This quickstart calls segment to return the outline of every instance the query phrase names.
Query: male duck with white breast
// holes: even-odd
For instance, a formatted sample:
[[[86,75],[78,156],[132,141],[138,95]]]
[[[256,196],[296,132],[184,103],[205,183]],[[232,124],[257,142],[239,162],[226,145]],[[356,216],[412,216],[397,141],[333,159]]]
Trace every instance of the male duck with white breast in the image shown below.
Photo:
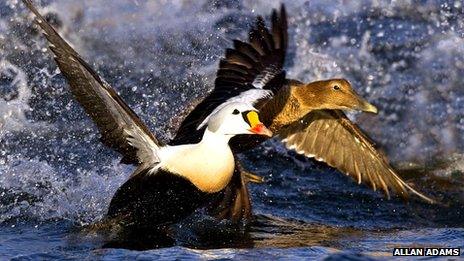
[[[81,57],[53,28],[41,15],[29,0],[23,1],[35,15],[37,23],[43,30],[53,52],[58,66],[68,82],[75,97],[100,130],[102,143],[123,154],[122,162],[130,162],[137,165],[135,172],[117,191],[111,201],[106,219],[124,227],[139,230],[146,228],[162,228],[179,221],[193,213],[196,209],[206,205],[219,192],[229,184],[235,168],[234,156],[228,144],[231,138],[239,134],[272,136],[272,132],[260,122],[257,110],[247,100],[232,98],[220,104],[209,114],[205,123],[206,127],[199,141],[176,145],[166,145],[157,140],[147,127],[106,81],[101,78]]]

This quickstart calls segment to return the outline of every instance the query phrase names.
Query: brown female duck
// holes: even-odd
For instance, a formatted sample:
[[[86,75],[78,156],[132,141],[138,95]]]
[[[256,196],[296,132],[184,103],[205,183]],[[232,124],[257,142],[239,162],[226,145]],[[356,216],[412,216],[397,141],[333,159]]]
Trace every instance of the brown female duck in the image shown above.
[[[199,139],[200,130],[205,127],[201,124],[215,105],[233,97],[254,100],[262,116],[263,121],[288,148],[306,156],[322,161],[348,175],[360,183],[370,184],[375,191],[379,187],[390,198],[390,191],[405,198],[412,193],[429,202],[433,200],[421,194],[402,180],[388,163],[385,156],[380,153],[366,135],[352,122],[345,115],[342,110],[354,110],[377,113],[377,108],[358,95],[346,79],[335,79],[306,83],[286,78],[284,67],[288,38],[286,13],[283,5],[278,15],[275,9],[271,15],[272,25],[270,31],[266,28],[263,18],[258,16],[255,26],[249,31],[249,42],[234,41],[234,47],[226,50],[225,57],[220,62],[214,89],[185,119],[173,140],[173,144]],[[259,180],[256,176],[249,174],[238,163],[234,178],[217,210],[219,216],[238,220],[251,217],[251,205],[246,185],[247,177]],[[252,137],[235,137],[230,143],[235,153],[254,147],[265,139]],[[265,97],[253,95],[253,91],[258,89],[268,90],[270,94]],[[191,134],[197,132],[196,136]]]

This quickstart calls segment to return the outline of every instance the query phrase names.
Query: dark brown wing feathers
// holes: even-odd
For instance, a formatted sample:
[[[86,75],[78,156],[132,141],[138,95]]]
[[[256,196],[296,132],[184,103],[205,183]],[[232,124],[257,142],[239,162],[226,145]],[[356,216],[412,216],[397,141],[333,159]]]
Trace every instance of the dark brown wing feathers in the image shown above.
[[[198,142],[201,138],[202,130],[196,130],[200,123],[220,104],[250,89],[261,88],[270,90],[274,92],[278,91],[283,85],[285,74],[283,67],[285,59],[287,43],[287,23],[286,18],[285,9],[282,5],[280,12],[274,11],[272,17],[272,28],[270,32],[266,27],[262,17],[258,17],[255,24],[250,30],[248,43],[237,40],[232,41],[234,48],[226,48],[225,57],[220,61],[215,82],[215,87],[211,93],[185,118],[178,130],[175,138],[171,141],[171,145],[187,143]]]
[[[280,16],[278,15],[276,10],[273,10],[272,15],[272,34],[276,50],[277,49],[287,50],[288,40],[288,35],[286,32],[288,28],[287,21],[286,13],[284,5],[282,5],[281,8]]]

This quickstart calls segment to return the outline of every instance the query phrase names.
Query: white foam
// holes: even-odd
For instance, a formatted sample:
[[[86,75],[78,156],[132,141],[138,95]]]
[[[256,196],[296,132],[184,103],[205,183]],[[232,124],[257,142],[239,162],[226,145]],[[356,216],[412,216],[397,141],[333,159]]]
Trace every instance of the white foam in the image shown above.
[[[31,92],[27,85],[27,78],[23,70],[3,58],[0,62],[0,75],[3,74],[7,77],[12,78],[12,80],[9,84],[11,85],[10,88],[15,88],[17,92],[17,98],[8,101],[0,97],[0,140],[6,131],[15,130],[20,130],[27,121],[25,116],[25,112],[31,109],[28,103],[31,96]]]

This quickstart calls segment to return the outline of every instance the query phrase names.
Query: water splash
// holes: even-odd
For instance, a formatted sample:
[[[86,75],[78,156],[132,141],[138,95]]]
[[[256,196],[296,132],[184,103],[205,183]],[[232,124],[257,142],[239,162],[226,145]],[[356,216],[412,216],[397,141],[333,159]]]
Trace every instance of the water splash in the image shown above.
[[[345,2],[309,1],[291,1],[287,3],[291,38],[287,68],[290,76],[307,81],[335,77],[347,77],[357,90],[381,109],[379,116],[351,115],[388,153],[394,161],[413,161],[421,163],[464,152],[464,112],[463,73],[463,14],[455,2],[428,1],[420,5],[407,1],[388,3],[379,1]],[[130,168],[118,164],[118,156],[99,144],[97,130],[70,94],[64,79],[56,68],[43,38],[31,24],[31,16],[18,1],[0,2],[0,107],[0,175],[2,192],[14,201],[2,201],[2,206],[8,206],[2,220],[19,217],[67,218],[89,223],[101,216],[110,195],[130,172]],[[174,123],[179,122],[178,115],[184,115],[190,103],[200,100],[212,87],[216,66],[225,46],[230,46],[233,38],[245,39],[247,29],[257,14],[267,15],[272,7],[278,7],[278,1],[247,1],[157,1],[81,1],[44,1],[41,10],[65,37],[111,84],[161,139],[168,140],[176,128]],[[268,142],[264,150],[280,152],[276,156],[292,158],[277,142]],[[310,163],[296,159],[302,168],[313,167]]]
[[[111,165],[103,167],[96,167],[90,170],[78,169],[75,177],[68,177],[58,168],[54,168],[45,162],[33,159],[7,157],[6,161],[0,167],[1,200],[0,223],[7,221],[27,220],[42,221],[46,220],[65,219],[82,225],[97,221],[105,214],[109,201],[116,190],[127,177],[118,173],[129,173],[129,170],[115,161]]]
[[[0,131],[0,140],[1,140],[5,132],[14,130],[19,132],[27,122],[26,120],[25,113],[31,109],[28,103],[31,96],[31,90],[28,88],[27,83],[26,74],[18,67],[8,61],[3,59],[4,60],[0,60]]]

